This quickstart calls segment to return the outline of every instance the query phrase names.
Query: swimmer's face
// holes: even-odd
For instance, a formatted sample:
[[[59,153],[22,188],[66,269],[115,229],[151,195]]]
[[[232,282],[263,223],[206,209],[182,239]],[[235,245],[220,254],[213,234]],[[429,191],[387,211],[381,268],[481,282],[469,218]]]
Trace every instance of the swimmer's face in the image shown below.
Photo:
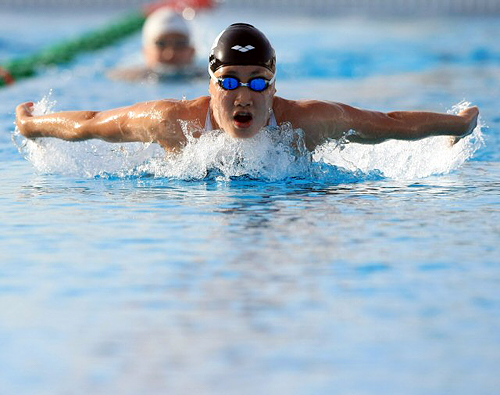
[[[189,37],[180,33],[171,32],[160,35],[153,41],[147,45],[144,46],[143,50],[146,63],[149,68],[154,68],[162,65],[181,66],[185,66],[191,64],[193,60],[195,52],[194,48],[189,44]]]
[[[263,91],[259,92],[254,91],[247,87],[241,86],[233,90],[226,90],[219,86],[218,82],[212,77],[210,83],[211,105],[212,115],[215,122],[214,126],[222,129],[233,137],[246,138],[255,136],[262,128],[268,124],[273,104],[274,93],[276,92],[274,83]],[[229,76],[234,77],[246,84],[251,78],[261,77],[271,81],[273,76],[272,72],[265,68],[260,66],[224,66],[215,71],[215,76],[219,78]]]

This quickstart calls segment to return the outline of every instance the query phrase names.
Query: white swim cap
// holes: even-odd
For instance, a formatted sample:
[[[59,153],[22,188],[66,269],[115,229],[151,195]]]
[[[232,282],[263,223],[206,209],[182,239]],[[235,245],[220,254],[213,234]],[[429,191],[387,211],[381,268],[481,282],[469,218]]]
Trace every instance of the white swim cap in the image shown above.
[[[182,15],[167,7],[163,7],[149,15],[143,27],[142,33],[143,39],[143,45],[147,45],[152,43],[161,35],[167,33],[179,33],[190,37],[190,32],[187,24]]]

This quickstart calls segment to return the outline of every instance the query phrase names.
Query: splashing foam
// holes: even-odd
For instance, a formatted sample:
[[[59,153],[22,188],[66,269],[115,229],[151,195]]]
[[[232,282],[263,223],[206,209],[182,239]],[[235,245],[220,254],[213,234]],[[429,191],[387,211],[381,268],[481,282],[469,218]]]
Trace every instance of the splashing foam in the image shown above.
[[[80,142],[70,142],[52,138],[44,138],[33,140],[25,139],[16,128],[13,139],[22,154],[39,172],[47,174],[59,174],[71,176],[80,176],[92,178],[98,176],[110,176],[125,177],[133,175],[136,167],[153,158],[164,155],[163,149],[156,144],[135,143],[113,144],[98,140],[91,140]],[[50,94],[34,105],[33,115],[43,115],[52,113],[56,102],[51,100]]]
[[[390,140],[380,144],[375,145],[332,143],[324,145],[316,150],[313,157],[316,161],[321,161],[353,171],[367,172],[377,169],[386,177],[396,179],[410,179],[427,177],[431,175],[446,174],[458,168],[467,160],[484,144],[481,129],[484,125],[479,117],[477,126],[472,133],[453,145],[451,143],[451,138],[447,136],[440,136],[427,138],[417,141]],[[454,106],[447,113],[456,114],[470,107],[471,103],[463,101]]]
[[[268,180],[279,180],[291,177],[308,177],[311,161],[311,156],[307,151],[303,142],[302,131],[293,129],[290,124],[274,128],[264,128],[255,138],[245,139],[236,139],[221,131],[212,131],[204,133],[198,138],[193,137],[192,133],[193,129],[188,123],[183,123],[183,131],[189,140],[180,154],[167,154],[162,158],[156,158],[140,167],[141,171],[148,172],[159,176],[182,179],[202,179],[207,177],[227,180],[236,177],[243,177]]]
[[[77,143],[48,138],[34,140],[25,140],[16,129],[14,139],[20,151],[34,166],[39,172],[88,177],[138,177],[148,175],[186,180],[214,179],[227,181],[239,177],[272,181],[294,178],[302,178],[331,183],[354,182],[382,176],[398,179],[410,179],[424,177],[435,174],[445,174],[457,168],[473,155],[483,142],[480,122],[473,133],[452,146],[449,137],[443,136],[424,139],[416,142],[390,141],[376,145],[348,144],[341,142],[331,142],[320,147],[312,154],[305,148],[302,131],[288,124],[265,128],[255,137],[248,139],[235,139],[221,131],[206,132],[199,138],[193,137],[194,128],[187,122],[181,122],[188,141],[181,153],[167,153],[157,144],[132,143],[112,144],[97,140],[91,140]],[[56,103],[47,96],[35,105],[34,115],[50,114]],[[468,107],[471,103],[461,102],[449,111],[455,114]]]

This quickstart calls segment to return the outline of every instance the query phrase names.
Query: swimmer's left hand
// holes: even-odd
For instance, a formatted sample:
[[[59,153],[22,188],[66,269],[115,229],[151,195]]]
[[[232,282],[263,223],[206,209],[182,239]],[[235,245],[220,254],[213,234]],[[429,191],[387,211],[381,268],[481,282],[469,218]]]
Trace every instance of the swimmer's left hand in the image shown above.
[[[477,125],[477,121],[479,113],[479,110],[477,106],[473,106],[462,111],[457,115],[463,118],[467,127],[465,133],[459,136],[455,136],[451,137],[451,145],[453,145],[460,141],[464,137],[470,134],[475,129]]]

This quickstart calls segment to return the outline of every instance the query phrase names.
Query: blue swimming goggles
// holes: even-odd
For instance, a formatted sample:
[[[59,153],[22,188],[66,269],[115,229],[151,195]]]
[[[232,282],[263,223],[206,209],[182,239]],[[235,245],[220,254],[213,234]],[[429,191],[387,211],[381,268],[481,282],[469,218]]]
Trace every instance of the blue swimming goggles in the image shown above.
[[[276,75],[274,75],[272,79],[268,80],[262,77],[258,77],[250,79],[247,83],[241,82],[238,78],[229,76],[220,78],[216,77],[209,67],[209,73],[211,77],[218,81],[219,85],[226,90],[234,90],[241,86],[247,87],[252,90],[257,92],[261,92],[265,90],[275,81]]]

